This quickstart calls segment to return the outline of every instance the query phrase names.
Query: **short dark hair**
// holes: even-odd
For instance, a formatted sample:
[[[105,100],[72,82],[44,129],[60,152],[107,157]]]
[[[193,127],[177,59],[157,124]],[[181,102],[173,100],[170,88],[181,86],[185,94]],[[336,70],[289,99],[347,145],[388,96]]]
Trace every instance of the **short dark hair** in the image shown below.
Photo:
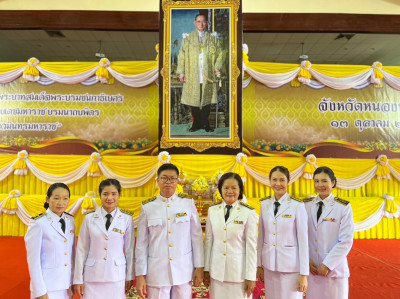
[[[277,171],[278,171],[284,174],[287,178],[288,182],[290,181],[290,173],[288,169],[286,167],[282,166],[274,166],[276,167],[272,168],[269,174],[269,179],[271,179],[273,173]]]
[[[52,195],[54,190],[58,188],[62,188],[67,190],[70,198],[70,190],[68,186],[66,184],[62,183],[54,183],[48,188],[47,193],[47,198],[50,198]],[[49,205],[47,201],[44,204],[44,208],[47,209],[48,209]]]
[[[318,167],[314,172],[313,177],[314,179],[315,175],[322,173],[324,173],[328,175],[332,183],[334,180],[334,184],[333,188],[337,186],[336,185],[337,181],[333,171],[328,167],[324,166],[320,167]]]
[[[207,15],[204,13],[200,13],[196,15],[194,20],[196,21],[199,16],[204,16],[206,21],[208,21],[208,15]]]
[[[170,163],[166,163],[166,164],[161,165],[157,171],[157,177],[159,177],[161,173],[162,172],[166,170],[174,170],[177,174],[178,177],[179,175],[179,169],[175,165]]]
[[[242,199],[243,197],[243,191],[244,187],[243,182],[241,178],[237,173],[229,172],[224,174],[223,174],[219,180],[218,185],[218,189],[221,196],[222,198],[222,187],[224,183],[227,179],[234,178],[238,183],[240,191],[239,190],[239,195],[238,199]]]
[[[99,196],[101,196],[101,194],[104,188],[108,186],[115,186],[119,194],[121,194],[121,185],[119,181],[115,179],[111,179],[111,178],[102,181],[99,186]]]

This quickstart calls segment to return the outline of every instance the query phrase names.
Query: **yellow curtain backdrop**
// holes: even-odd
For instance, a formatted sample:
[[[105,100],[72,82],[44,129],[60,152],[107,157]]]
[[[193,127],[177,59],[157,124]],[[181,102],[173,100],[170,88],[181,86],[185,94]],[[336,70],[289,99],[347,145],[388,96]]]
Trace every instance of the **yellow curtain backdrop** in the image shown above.
[[[400,188],[398,181],[394,179],[386,180],[373,178],[360,188],[349,190],[334,188],[334,195],[350,201],[353,207],[355,223],[363,221],[377,212],[384,202],[383,194],[389,194],[395,197],[395,203],[400,206],[400,201],[398,197]],[[27,176],[11,174],[0,182],[0,202],[7,198],[12,190],[19,190],[22,194],[18,199],[28,214],[34,216],[44,211],[43,205],[49,185],[39,179],[29,170]],[[178,166],[180,170],[186,173],[189,179],[194,179],[202,175],[209,179],[221,170],[222,173],[239,168],[235,156],[217,155],[171,155],[171,162]],[[102,156],[102,162],[116,174],[126,177],[135,177],[142,176],[160,163],[157,156]],[[61,175],[71,171],[90,159],[90,156],[36,155],[29,155],[30,161],[39,169],[50,174]],[[372,167],[376,164],[376,160],[372,159],[359,160],[351,159],[321,159],[317,161],[318,165],[326,165],[332,168],[339,178],[350,178],[358,176]],[[151,197],[156,193],[155,175],[141,186],[134,188],[123,188],[119,206],[134,212],[134,218],[138,217],[142,201]],[[292,173],[304,164],[305,158],[301,156],[297,158],[273,157],[248,157],[246,167],[266,176],[275,165],[285,165]],[[391,238],[400,239],[399,218],[384,218],[374,227],[362,232],[355,233],[355,238]],[[270,187],[260,182],[247,172],[245,176],[245,194],[250,205],[254,206],[258,213],[260,208],[260,199],[272,194]],[[97,193],[98,185],[105,176],[94,177],[86,175],[69,184],[71,191],[70,207],[76,203],[78,199],[84,197],[87,192],[92,191]],[[24,236],[27,226],[19,219],[18,215],[11,215],[4,212],[0,215],[0,235]],[[289,185],[289,193],[293,196],[299,198],[305,198],[315,194],[312,181],[301,176]],[[11,155],[0,155],[0,170],[16,159]],[[80,208],[75,215],[78,233],[83,217],[82,212]],[[390,160],[394,168],[400,168],[400,161]],[[353,170],[345,173],[344,168]],[[97,197],[98,206],[101,203]]]

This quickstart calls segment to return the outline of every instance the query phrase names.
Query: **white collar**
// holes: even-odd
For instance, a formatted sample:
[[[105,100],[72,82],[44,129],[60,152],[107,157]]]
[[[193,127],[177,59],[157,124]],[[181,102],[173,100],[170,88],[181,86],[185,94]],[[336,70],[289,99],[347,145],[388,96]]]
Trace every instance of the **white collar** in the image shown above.
[[[175,193],[170,197],[169,198],[162,196],[163,195],[159,194],[159,197],[162,202],[169,202],[173,201],[173,200],[176,195],[176,193]]]
[[[317,203],[321,201],[323,202],[324,206],[328,206],[327,205],[329,202],[330,201],[334,199],[334,195],[332,193],[324,199],[322,199],[318,196],[317,195],[316,200],[315,202]]]
[[[58,221],[62,218],[56,214],[52,211],[51,210],[49,207],[46,211],[46,214],[48,214],[52,220],[57,221]],[[63,214],[62,215],[63,217]]]
[[[107,214],[111,214],[112,218],[115,218],[115,215],[117,211],[117,206],[111,213],[107,213],[103,207],[101,207],[101,213],[103,217],[106,217]]]
[[[289,198],[289,194],[287,192],[278,200],[277,201],[274,194],[273,198],[273,202],[278,201],[281,205],[283,202],[283,201],[287,200]]]
[[[234,208],[238,205],[239,200],[237,200],[231,205],[233,209]],[[226,205],[225,201],[223,201],[223,205],[224,209],[226,208],[227,204]]]

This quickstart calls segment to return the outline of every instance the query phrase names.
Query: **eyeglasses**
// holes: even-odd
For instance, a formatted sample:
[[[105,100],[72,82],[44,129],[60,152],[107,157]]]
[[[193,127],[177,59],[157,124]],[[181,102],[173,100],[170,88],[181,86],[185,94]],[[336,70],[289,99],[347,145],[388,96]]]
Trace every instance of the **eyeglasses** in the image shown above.
[[[159,178],[162,183],[166,183],[168,182],[175,183],[179,180],[178,179],[177,177],[170,177],[172,178],[166,177],[161,177]]]

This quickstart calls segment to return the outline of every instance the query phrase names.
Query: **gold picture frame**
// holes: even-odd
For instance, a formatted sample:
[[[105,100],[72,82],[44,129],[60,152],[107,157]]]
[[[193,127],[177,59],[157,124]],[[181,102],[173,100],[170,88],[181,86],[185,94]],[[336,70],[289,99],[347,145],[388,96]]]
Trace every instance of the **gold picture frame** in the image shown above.
[[[160,115],[160,148],[182,153],[194,151],[201,152],[211,152],[216,149],[225,148],[224,152],[240,151],[242,146],[241,135],[241,115],[242,81],[241,77],[242,61],[241,0],[231,0],[219,1],[203,0],[181,1],[160,0],[160,62],[160,100],[161,104]],[[189,90],[189,80],[181,81],[177,70],[182,69],[181,48],[188,35],[196,31],[195,20],[202,14],[208,23],[205,31],[209,36],[213,36],[215,43],[210,46],[205,42],[204,51],[210,61],[219,61],[221,72],[212,73],[209,77],[203,71],[200,88],[200,114],[203,100],[210,89],[206,89],[203,85],[212,85],[213,91],[208,104],[204,109],[206,116],[201,115],[202,124],[206,123],[206,125],[194,128],[194,108],[183,101],[183,91],[185,87]],[[203,53],[203,41],[201,45],[199,52]],[[213,71],[217,64],[213,65]]]

